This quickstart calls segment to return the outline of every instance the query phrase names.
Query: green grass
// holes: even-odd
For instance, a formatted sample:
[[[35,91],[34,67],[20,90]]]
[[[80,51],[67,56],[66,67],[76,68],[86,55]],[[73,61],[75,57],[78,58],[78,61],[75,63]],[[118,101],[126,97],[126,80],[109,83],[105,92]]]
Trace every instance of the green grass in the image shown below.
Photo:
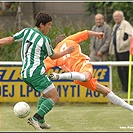
[[[85,132],[96,131],[107,131],[105,132],[112,131],[124,132],[127,131],[133,131],[133,116],[132,112],[121,107],[116,106],[112,104],[110,106],[107,104],[92,104],[88,103],[84,104],[76,104],[72,103],[74,104],[56,105],[45,117],[46,122],[52,125],[52,129],[45,129],[42,131],[53,132],[61,131],[63,132],[70,131],[68,132],[79,131]],[[1,122],[0,131],[28,131],[32,132],[36,131],[33,127],[28,125],[27,122],[27,118],[21,119],[16,117],[13,112],[13,105],[15,104],[1,104],[1,110],[0,108],[1,116]],[[32,116],[36,110],[36,104],[34,104],[28,103],[31,107],[31,111],[30,116]]]

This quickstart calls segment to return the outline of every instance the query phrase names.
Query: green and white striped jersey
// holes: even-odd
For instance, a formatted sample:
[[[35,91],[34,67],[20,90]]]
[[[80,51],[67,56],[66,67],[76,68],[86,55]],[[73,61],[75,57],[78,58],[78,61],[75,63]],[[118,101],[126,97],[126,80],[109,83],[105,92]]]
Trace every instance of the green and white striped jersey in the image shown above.
[[[26,78],[31,77],[34,75],[40,74],[40,75],[44,73],[46,69],[46,67],[44,63],[44,59],[48,56],[50,56],[54,54],[54,51],[50,43],[50,39],[46,36],[43,35],[40,31],[35,28],[26,28],[13,35],[15,41],[22,41],[21,54],[22,63],[22,67],[21,74],[22,78]]]

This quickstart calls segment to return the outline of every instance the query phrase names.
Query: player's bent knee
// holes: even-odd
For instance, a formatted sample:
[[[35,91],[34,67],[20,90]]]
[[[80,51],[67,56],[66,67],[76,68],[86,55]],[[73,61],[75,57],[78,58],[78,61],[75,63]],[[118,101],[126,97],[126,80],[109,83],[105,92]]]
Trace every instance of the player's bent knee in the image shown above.
[[[85,81],[89,81],[91,77],[90,76],[86,76],[85,79]]]
[[[52,90],[50,94],[49,97],[50,98],[55,102],[53,103],[57,103],[59,100],[59,96],[56,88],[55,88],[53,89]]]
[[[57,103],[59,101],[59,97],[58,93],[49,93],[49,92],[46,94],[42,94],[42,97],[49,98],[55,103]]]
[[[55,102],[56,104],[59,100],[59,97],[57,97]]]
[[[90,80],[92,76],[90,72],[83,72],[83,73],[85,76],[85,81],[89,81]]]
[[[44,90],[42,94],[43,96],[44,97],[49,98],[55,103],[57,103],[59,100],[59,96],[57,90],[54,86],[49,87],[50,89],[45,90],[45,93]]]
[[[53,96],[55,97],[51,97],[51,99],[55,102],[53,103],[57,103],[59,100],[59,96],[57,95]]]

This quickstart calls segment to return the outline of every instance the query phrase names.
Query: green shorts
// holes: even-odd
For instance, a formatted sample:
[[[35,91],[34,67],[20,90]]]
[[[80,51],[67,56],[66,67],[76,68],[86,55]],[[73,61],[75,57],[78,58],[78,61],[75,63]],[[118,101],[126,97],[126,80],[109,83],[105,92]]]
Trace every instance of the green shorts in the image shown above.
[[[23,79],[24,82],[29,85],[34,89],[39,92],[45,93],[54,88],[55,88],[55,87],[52,82],[46,74],[41,74],[43,75],[37,75],[32,77],[24,78]]]

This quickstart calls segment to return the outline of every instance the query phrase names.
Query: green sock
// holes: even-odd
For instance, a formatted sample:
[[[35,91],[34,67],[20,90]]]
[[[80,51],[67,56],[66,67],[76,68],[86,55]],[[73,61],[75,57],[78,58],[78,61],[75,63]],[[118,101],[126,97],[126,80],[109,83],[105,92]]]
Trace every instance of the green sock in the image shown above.
[[[41,124],[45,122],[44,119],[40,119],[39,122],[40,124],[41,122]]]
[[[37,105],[38,111],[43,101],[45,101],[47,98],[40,96],[40,97],[38,100]],[[40,123],[44,123],[45,122],[44,118],[39,120]],[[34,118],[36,121],[35,117]]]
[[[37,105],[38,111],[43,101],[47,99],[47,98],[40,96],[40,97],[38,100]]]
[[[43,118],[45,114],[46,114],[53,108],[54,104],[54,102],[49,98],[47,98],[47,99],[43,101],[38,111],[36,112]]]

